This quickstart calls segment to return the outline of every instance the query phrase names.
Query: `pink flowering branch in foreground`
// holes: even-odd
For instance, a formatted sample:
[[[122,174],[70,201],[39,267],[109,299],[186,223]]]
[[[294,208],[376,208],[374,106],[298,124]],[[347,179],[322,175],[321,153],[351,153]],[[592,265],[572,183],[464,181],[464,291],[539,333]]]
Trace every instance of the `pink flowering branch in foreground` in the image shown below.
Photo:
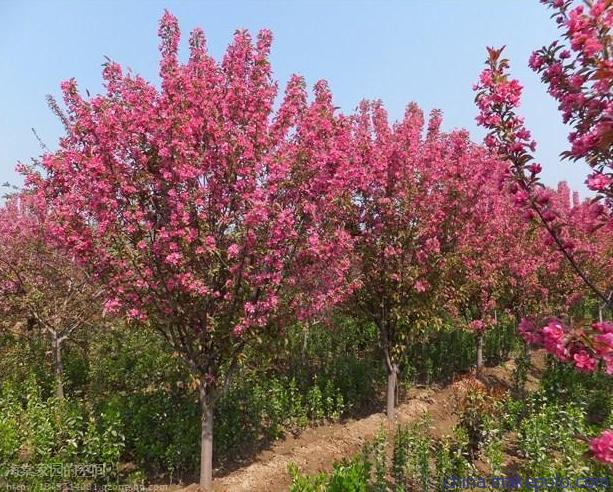
[[[506,186],[513,197],[513,202],[523,213],[526,220],[537,220],[548,234],[545,241],[546,245],[556,247],[566,258],[575,271],[590,289],[606,304],[610,304],[606,274],[602,281],[597,283],[594,279],[598,269],[589,270],[588,261],[580,261],[587,256],[601,262],[605,273],[611,271],[611,239],[610,231],[612,227],[610,212],[595,200],[569,208],[564,206],[556,194],[544,187],[538,177],[542,167],[534,161],[530,152],[537,147],[522,119],[514,113],[520,102],[521,85],[507,75],[508,61],[500,56],[502,50],[489,49],[488,67],[483,71],[475,88],[477,92],[476,101],[480,111],[477,122],[490,130],[485,140],[488,147],[509,162]],[[583,337],[568,335],[563,340],[569,340]],[[560,358],[561,351],[551,352]]]
[[[539,180],[540,167],[531,154],[537,147],[522,118],[515,113],[520,101],[522,88],[518,81],[510,78],[508,60],[501,57],[502,49],[488,48],[487,68],[481,73],[479,81],[474,87],[479,114],[476,122],[489,130],[484,143],[509,163],[507,186],[527,220],[537,220],[548,233],[552,244],[563,254],[578,275],[605,307],[611,306],[610,281],[612,268],[609,261],[605,261],[604,285],[597,283],[581,261],[574,235],[577,230],[587,231],[605,259],[611,257],[612,217],[612,167],[613,117],[611,43],[610,29],[613,22],[613,1],[599,0],[578,6],[571,0],[542,0],[545,4],[554,9],[556,21],[565,31],[563,37],[570,42],[570,50],[556,42],[532,54],[530,64],[548,86],[549,92],[558,102],[564,121],[574,127],[568,138],[572,148],[561,155],[574,160],[585,159],[593,170],[585,183],[598,194],[581,212],[573,214],[580,222],[567,220],[558,213],[550,195]],[[520,324],[520,332],[528,342],[542,345],[559,360],[573,363],[579,371],[591,372],[602,366],[611,375],[612,337],[610,323],[593,323],[591,327],[567,324],[558,319],[540,320],[523,319]],[[592,443],[594,458],[611,464],[611,431],[607,431]]]
[[[508,73],[508,60],[501,57],[502,49],[488,48],[487,68],[481,73],[479,82],[474,88],[477,94],[475,99],[479,109],[477,123],[489,130],[484,142],[488,147],[509,162],[507,188],[513,196],[514,204],[522,210],[527,220],[536,219],[549,234],[551,240],[568,261],[576,272],[603,303],[609,304],[610,300],[606,290],[596,285],[574,255],[575,243],[570,236],[571,232],[552,201],[552,193],[540,183],[539,175],[542,169],[541,165],[535,161],[531,153],[536,149],[536,143],[529,130],[525,127],[523,118],[515,112],[520,103],[522,87],[517,80],[511,79]],[[609,231],[613,230],[610,211],[597,201],[592,201],[589,206],[589,213],[583,215],[583,228],[593,233],[603,227]]]
[[[553,10],[556,22],[563,31],[563,38],[567,41],[568,47],[557,41],[534,52],[530,59],[530,67],[541,76],[541,80],[547,85],[549,94],[557,100],[564,122],[572,126],[573,130],[569,135],[570,149],[561,155],[572,160],[584,159],[593,169],[586,182],[590,189],[598,193],[611,208],[613,197],[613,62],[611,58],[613,14],[613,2],[609,0],[600,0],[578,5],[570,0],[541,0]]]
[[[562,361],[572,363],[580,372],[593,372],[598,368],[600,361],[607,374],[613,375],[613,322],[594,322],[589,328],[579,327],[575,329],[567,329],[559,319],[539,320],[524,318],[520,323],[518,328],[521,335],[527,343],[544,346],[546,350]]]

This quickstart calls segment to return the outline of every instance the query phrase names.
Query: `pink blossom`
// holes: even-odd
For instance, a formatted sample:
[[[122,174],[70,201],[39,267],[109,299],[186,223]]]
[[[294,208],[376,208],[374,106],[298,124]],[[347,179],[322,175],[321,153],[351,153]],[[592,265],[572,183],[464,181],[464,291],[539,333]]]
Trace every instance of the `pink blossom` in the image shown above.
[[[484,330],[485,326],[483,320],[472,320],[468,325],[470,330],[477,332],[480,332]]]
[[[106,301],[104,305],[104,308],[107,312],[112,313],[117,312],[121,306],[121,304],[119,300],[115,298]]]
[[[165,259],[165,261],[169,264],[174,265],[178,265],[181,259],[181,254],[177,252],[173,252],[173,253],[167,255]]]
[[[602,432],[600,436],[591,440],[590,443],[590,449],[595,459],[609,465],[613,465],[613,430],[609,429]]]
[[[603,321],[601,322],[594,322],[592,326],[594,330],[601,333],[608,334],[613,333],[613,322],[607,321]]]
[[[533,52],[530,56],[529,62],[529,66],[534,70],[536,70],[540,69],[544,62],[542,58],[537,52]]]
[[[534,344],[542,344],[543,340],[543,336],[537,328],[535,322],[527,318],[522,318],[518,326],[518,330],[520,334],[524,339],[527,343]]]
[[[540,164],[536,163],[533,163],[528,166],[528,168],[532,175],[536,175],[540,173],[542,171],[542,167]]]
[[[608,189],[613,184],[613,179],[603,174],[599,173],[595,173],[588,176],[586,183],[591,190],[598,191],[604,191]]]
[[[425,283],[420,280],[418,280],[414,283],[414,287],[417,292],[425,292],[427,289]]]
[[[238,256],[240,249],[239,245],[235,243],[228,247],[228,255],[230,258],[234,258]]]
[[[573,359],[575,366],[579,371],[586,372],[593,372],[597,364],[597,360],[589,355],[585,350],[581,350],[573,354]]]
[[[542,329],[543,337],[543,342],[546,349],[562,360],[567,360],[569,356],[568,350],[565,345],[565,336],[566,334],[560,322],[553,320],[549,322],[549,324]]]

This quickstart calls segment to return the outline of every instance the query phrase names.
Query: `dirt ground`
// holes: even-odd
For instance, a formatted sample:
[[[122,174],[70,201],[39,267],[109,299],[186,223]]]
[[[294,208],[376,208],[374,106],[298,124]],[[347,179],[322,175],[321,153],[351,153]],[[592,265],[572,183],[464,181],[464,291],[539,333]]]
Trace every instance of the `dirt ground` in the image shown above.
[[[331,470],[333,463],[345,458],[349,458],[360,451],[365,442],[374,438],[381,425],[388,425],[387,419],[384,413],[375,413],[365,418],[340,422],[307,429],[297,437],[289,436],[276,442],[268,449],[261,452],[251,464],[214,480],[214,490],[220,492],[274,492],[287,491],[291,482],[288,472],[288,464],[293,461],[302,472],[310,474]],[[410,390],[404,402],[397,407],[397,423],[404,424],[416,421],[425,414],[429,414],[432,424],[431,432],[433,436],[439,437],[451,432],[456,423],[453,408],[454,393],[453,384],[442,388],[415,388]],[[488,387],[506,389],[510,386],[514,365],[511,361],[501,366],[484,369],[479,379]],[[528,378],[527,387],[529,391],[538,387],[538,378],[544,366],[544,353],[537,352],[532,355],[532,370]],[[195,492],[199,489],[195,483],[187,487],[178,487],[172,492]]]

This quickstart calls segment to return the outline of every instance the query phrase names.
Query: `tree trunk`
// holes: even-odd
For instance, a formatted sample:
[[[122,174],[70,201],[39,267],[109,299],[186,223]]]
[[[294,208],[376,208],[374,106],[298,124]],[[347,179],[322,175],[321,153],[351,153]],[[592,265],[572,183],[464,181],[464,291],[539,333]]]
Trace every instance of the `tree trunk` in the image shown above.
[[[61,400],[65,399],[64,398],[63,373],[63,366],[61,350],[61,343],[59,338],[56,334],[52,334],[52,347],[53,357],[54,373],[56,385],[56,397]]]
[[[477,346],[477,365],[476,367],[477,371],[477,375],[479,375],[483,366],[483,348],[484,340],[483,333],[479,332],[477,334],[477,338],[476,342]]]
[[[201,415],[201,450],[200,473],[200,488],[204,491],[208,492],[212,491],[213,451],[213,404],[210,400],[204,388],[200,388]]]
[[[303,343],[301,353],[303,363],[306,359],[307,349],[308,343],[309,327],[305,325],[303,329]]]
[[[386,413],[389,421],[393,422],[395,418],[396,389],[397,385],[397,381],[398,369],[394,363],[391,367],[387,367],[388,371],[387,392],[387,409]]]

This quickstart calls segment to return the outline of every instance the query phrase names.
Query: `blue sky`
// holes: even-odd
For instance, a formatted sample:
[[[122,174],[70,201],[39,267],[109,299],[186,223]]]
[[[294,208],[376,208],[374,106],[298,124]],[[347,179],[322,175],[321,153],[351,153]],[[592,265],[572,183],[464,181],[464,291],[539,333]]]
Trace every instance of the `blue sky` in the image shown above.
[[[74,76],[82,88],[94,93],[100,90],[100,71],[105,55],[157,82],[158,60],[156,26],[165,7],[178,17],[183,35],[182,49],[187,48],[186,34],[197,25],[204,29],[210,52],[219,59],[236,28],[270,28],[274,35],[272,63],[276,78],[283,84],[293,72],[304,75],[310,87],[322,77],[330,82],[337,106],[350,113],[362,98],[382,98],[392,118],[400,118],[407,103],[415,100],[426,112],[435,107],[444,111],[444,129],[467,128],[478,141],[484,134],[474,123],[475,110],[471,87],[482,68],[486,46],[506,45],[513,73],[525,86],[522,111],[539,144],[537,156],[544,168],[543,179],[550,186],[564,179],[585,196],[586,166],[562,162],[557,155],[566,148],[568,129],[562,125],[555,103],[526,63],[532,50],[555,39],[558,34],[547,10],[536,0],[441,0],[363,1],[359,0],[229,1],[68,1],[0,0],[0,182],[21,183],[13,168],[18,161],[27,162],[42,151],[30,128],[34,128],[48,146],[54,149],[62,128],[45,103],[45,94],[59,95],[59,82]]]

